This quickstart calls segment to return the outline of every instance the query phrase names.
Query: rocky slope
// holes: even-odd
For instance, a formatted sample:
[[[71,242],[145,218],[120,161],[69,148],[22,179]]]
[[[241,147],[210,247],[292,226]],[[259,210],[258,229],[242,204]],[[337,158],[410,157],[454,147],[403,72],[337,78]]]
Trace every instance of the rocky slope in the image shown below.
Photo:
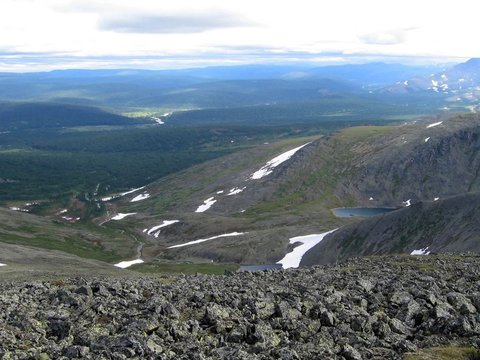
[[[479,290],[480,258],[469,256],[431,257],[375,257],[350,260],[338,266],[251,273],[247,272],[218,276],[187,276],[121,280],[105,278],[81,278],[50,281],[0,282],[0,358],[5,359],[56,359],[61,358],[116,359],[138,358],[153,359],[309,359],[318,358],[355,360],[364,359],[401,359],[404,353],[438,345],[454,343],[480,347],[480,295]]]
[[[409,207],[363,220],[343,227],[329,235],[302,257],[302,266],[332,263],[349,257],[379,254],[411,253],[415,250],[425,253],[479,252],[480,234],[480,224],[477,220],[480,216],[480,193],[469,193],[448,198],[444,200],[419,202]]]

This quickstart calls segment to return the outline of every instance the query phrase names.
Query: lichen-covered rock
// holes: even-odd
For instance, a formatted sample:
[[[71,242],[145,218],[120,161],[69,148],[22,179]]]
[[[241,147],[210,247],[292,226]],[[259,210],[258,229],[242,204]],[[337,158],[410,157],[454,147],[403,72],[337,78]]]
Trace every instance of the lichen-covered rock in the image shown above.
[[[160,359],[278,359],[290,360],[324,358],[329,359],[401,359],[403,354],[423,347],[438,346],[452,341],[478,346],[480,334],[479,294],[480,258],[472,256],[450,258],[446,256],[388,257],[353,259],[339,265],[301,269],[229,274],[225,276],[173,276],[167,281],[154,278],[119,279],[99,278],[67,279],[62,283],[43,281],[12,282],[0,281],[0,359],[127,359],[131,358]]]

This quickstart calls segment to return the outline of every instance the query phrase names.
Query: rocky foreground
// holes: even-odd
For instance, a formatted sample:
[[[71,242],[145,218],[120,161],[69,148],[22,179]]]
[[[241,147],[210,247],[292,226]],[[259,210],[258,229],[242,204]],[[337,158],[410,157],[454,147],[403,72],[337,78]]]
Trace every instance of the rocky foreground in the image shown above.
[[[94,278],[60,279],[52,281],[0,282],[0,359],[57,359],[61,358],[116,359],[137,358],[156,359],[401,359],[404,353],[443,344],[462,344],[480,347],[480,256],[426,256],[422,257],[375,257],[350,260],[340,265],[291,270],[235,273],[223,276],[186,276],[139,279]]]

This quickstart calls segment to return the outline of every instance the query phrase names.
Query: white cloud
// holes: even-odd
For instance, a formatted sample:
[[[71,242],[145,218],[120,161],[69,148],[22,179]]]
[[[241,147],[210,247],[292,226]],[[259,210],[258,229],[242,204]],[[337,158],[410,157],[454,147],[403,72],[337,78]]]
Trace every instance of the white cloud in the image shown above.
[[[1,0],[0,5],[0,48],[15,52],[68,54],[81,62],[87,60],[98,63],[102,57],[118,57],[127,56],[130,60],[135,58],[140,67],[155,57],[192,56],[184,61],[187,65],[193,62],[193,55],[210,61],[220,54],[235,54],[226,60],[233,62],[260,61],[274,55],[294,58],[300,53],[304,59],[308,53],[312,59],[332,54],[387,56],[480,57],[480,51],[475,47],[477,30],[477,4],[469,0],[457,0],[453,6],[448,0],[405,0],[401,1],[367,0],[338,0],[331,2],[312,0],[279,1],[269,0],[175,0],[137,0],[133,2],[129,0]],[[64,65],[57,56],[51,58],[60,66]],[[0,53],[0,63],[10,63]],[[261,49],[252,55],[252,48]],[[144,63],[145,56],[151,59]]]

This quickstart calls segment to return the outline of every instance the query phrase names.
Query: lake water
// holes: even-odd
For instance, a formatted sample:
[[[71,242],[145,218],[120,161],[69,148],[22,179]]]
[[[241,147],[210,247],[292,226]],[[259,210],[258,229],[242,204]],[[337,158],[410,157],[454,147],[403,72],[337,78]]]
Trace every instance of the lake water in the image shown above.
[[[255,271],[274,270],[280,269],[283,267],[279,264],[272,264],[268,265],[250,265],[240,266],[239,272],[240,271]]]
[[[360,207],[356,208],[339,208],[333,209],[335,216],[340,217],[368,217],[383,214],[397,209],[395,208],[365,208]]]

